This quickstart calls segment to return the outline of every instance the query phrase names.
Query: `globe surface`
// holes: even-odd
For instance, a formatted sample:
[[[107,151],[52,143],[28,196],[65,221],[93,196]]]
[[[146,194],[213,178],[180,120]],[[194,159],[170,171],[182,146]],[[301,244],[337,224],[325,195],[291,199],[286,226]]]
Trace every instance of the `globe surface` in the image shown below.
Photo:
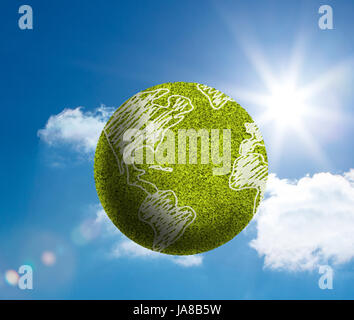
[[[109,120],[101,133],[95,153],[94,174],[97,192],[105,212],[120,231],[133,241],[149,249],[167,254],[186,255],[204,252],[215,248],[229,241],[245,228],[254,215],[264,194],[268,174],[267,155],[262,135],[250,116],[241,106],[228,96],[213,88],[197,83],[176,82],[158,85],[138,93],[129,99],[118,108]]]

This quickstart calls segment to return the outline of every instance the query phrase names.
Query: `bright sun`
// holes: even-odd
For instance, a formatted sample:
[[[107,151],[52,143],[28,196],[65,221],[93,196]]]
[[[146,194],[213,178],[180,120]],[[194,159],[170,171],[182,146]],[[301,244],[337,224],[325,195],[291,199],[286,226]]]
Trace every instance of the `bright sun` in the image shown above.
[[[295,86],[291,84],[272,84],[269,96],[265,97],[264,105],[267,107],[266,113],[268,113],[266,117],[274,121],[281,126],[288,126],[295,127],[302,123],[304,117],[306,117],[306,113],[307,107],[305,102],[305,98],[302,94],[301,90]]]
[[[293,141],[301,141],[302,145],[307,148],[313,157],[323,164],[328,166],[329,162],[316,139],[317,135],[314,131],[314,126],[319,125],[319,119],[324,123],[332,123],[334,116],[337,120],[344,118],[338,109],[333,109],[333,100],[327,99],[333,92],[334,87],[340,83],[344,83],[348,73],[348,62],[343,62],[327,70],[305,85],[303,83],[299,77],[303,53],[298,50],[294,51],[289,64],[282,75],[274,73],[264,59],[260,51],[255,47],[248,47],[245,50],[250,61],[257,72],[257,76],[262,82],[264,88],[263,92],[246,90],[240,88],[231,90],[238,99],[245,101],[245,105],[252,105],[260,107],[260,111],[258,116],[254,117],[261,128],[269,126],[272,137],[270,143],[272,147],[273,161],[279,160],[282,147],[285,141],[289,141],[287,138],[293,139]]]

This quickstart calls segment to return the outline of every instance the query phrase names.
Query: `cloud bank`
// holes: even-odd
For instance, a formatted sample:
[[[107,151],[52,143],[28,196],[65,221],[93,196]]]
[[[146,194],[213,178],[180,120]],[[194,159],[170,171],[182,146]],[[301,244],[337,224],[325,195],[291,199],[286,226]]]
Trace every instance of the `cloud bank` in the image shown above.
[[[350,261],[354,256],[354,168],[342,175],[327,173],[317,173],[311,177],[307,176],[295,181],[280,179],[274,174],[270,175],[267,187],[267,196],[255,218],[257,237],[250,242],[251,247],[257,250],[258,254],[264,258],[264,267],[276,270],[301,271],[312,270],[323,264],[342,264]]]
[[[78,107],[74,109],[65,109],[59,114],[50,116],[44,128],[39,130],[37,134],[42,141],[52,146],[67,145],[79,152],[89,154],[93,153],[96,147],[99,136],[105,124],[113,113],[114,109],[102,106],[91,112],[84,112],[82,107]]]
[[[72,239],[75,244],[80,246],[88,244],[89,242],[100,238],[110,244],[111,249],[107,253],[107,257],[111,259],[131,258],[144,259],[161,259],[172,262],[183,267],[192,267],[201,266],[203,262],[203,255],[183,256],[175,256],[162,254],[148,249],[141,246],[127,238],[115,227],[104,211],[101,205],[97,205],[95,209],[96,218],[90,218],[82,221],[80,225],[75,228],[72,233]]]

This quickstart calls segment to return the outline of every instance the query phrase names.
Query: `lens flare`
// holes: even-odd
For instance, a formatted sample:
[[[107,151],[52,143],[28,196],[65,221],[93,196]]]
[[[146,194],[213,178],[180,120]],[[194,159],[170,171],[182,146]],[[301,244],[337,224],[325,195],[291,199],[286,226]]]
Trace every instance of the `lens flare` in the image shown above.
[[[54,265],[56,261],[56,257],[54,253],[50,251],[44,251],[41,258],[43,264],[47,266],[52,266]]]
[[[14,270],[9,270],[5,272],[5,279],[8,284],[12,286],[16,286],[19,280],[19,276],[17,272]]]

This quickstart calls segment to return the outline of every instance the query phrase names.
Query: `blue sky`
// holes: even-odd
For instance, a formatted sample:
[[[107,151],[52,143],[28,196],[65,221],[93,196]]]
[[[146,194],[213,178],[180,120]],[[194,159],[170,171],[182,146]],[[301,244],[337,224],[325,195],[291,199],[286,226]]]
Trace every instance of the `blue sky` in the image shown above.
[[[45,1],[33,0],[27,2],[7,0],[0,4],[0,60],[1,66],[0,87],[2,110],[0,139],[2,148],[0,189],[1,199],[0,252],[0,298],[39,299],[298,299],[350,299],[354,297],[354,239],[350,232],[354,226],[353,187],[353,110],[354,4],[349,1],[163,1]],[[92,160],[95,138],[108,116],[104,113],[118,106],[135,93],[154,85],[173,81],[185,81],[205,83],[228,94],[243,106],[260,126],[268,151],[271,178],[268,197],[254,221],[240,234],[227,244],[192,260],[182,260],[152,255],[135,247],[104,219],[94,185]],[[314,114],[299,117],[307,130],[306,138],[290,123],[280,131],[276,130],[280,120],[262,121],[267,106],[253,98],[267,91],[265,80],[270,73],[280,83],[291,76],[291,61],[298,62],[298,85],[313,88],[307,104]],[[21,264],[31,264],[34,270],[34,289],[26,292],[5,282],[4,273],[11,269],[17,270]],[[18,25],[18,7],[24,4],[32,5],[34,15],[34,30],[19,30]],[[318,26],[318,9],[324,3],[333,7],[334,30],[320,30]],[[330,264],[334,270],[333,290],[321,290],[318,285],[318,266]],[[53,254],[47,260],[43,259],[43,252]],[[280,135],[283,143],[275,143]],[[79,137],[87,134],[91,140]]]

